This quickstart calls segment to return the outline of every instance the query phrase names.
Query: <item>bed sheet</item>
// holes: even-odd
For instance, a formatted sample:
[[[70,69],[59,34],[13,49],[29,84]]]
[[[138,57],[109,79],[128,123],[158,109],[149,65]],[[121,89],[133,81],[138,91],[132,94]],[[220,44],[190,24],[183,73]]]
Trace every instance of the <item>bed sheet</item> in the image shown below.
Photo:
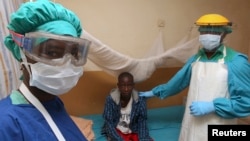
[[[156,141],[167,141],[165,140],[172,141],[178,141],[179,134],[180,132],[181,124],[185,108],[184,106],[180,105],[176,106],[173,106],[161,108],[148,109],[148,126],[150,134],[151,137]],[[101,130],[103,123],[102,115],[100,114],[96,114],[92,115],[80,116],[83,118],[93,120],[93,124],[92,128],[94,132],[95,136],[95,141],[106,141],[105,137],[101,135]]]

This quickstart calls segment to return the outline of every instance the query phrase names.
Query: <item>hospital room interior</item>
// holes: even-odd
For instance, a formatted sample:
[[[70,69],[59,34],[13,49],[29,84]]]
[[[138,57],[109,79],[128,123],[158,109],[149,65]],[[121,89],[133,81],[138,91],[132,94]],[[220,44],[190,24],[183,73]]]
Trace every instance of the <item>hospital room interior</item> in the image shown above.
[[[90,38],[95,41],[96,46],[90,46],[88,54],[88,58],[87,62],[84,66],[84,73],[74,88],[67,93],[60,96],[67,110],[77,123],[82,130],[87,130],[86,123],[90,123],[89,129],[94,135],[96,141],[103,139],[100,132],[102,121],[101,115],[104,109],[105,99],[109,94],[110,90],[117,87],[117,80],[118,74],[124,71],[132,72],[136,81],[135,88],[139,91],[147,91],[160,84],[165,83],[178,72],[188,59],[199,50],[200,46],[198,39],[199,33],[195,21],[202,15],[215,13],[223,15],[229,19],[232,23],[232,28],[233,32],[226,37],[225,44],[240,52],[250,56],[250,20],[249,16],[250,10],[250,0],[142,0],[107,0],[103,1],[97,0],[53,0],[58,3],[73,11],[80,17],[83,30],[82,37]],[[156,97],[147,99],[147,107],[149,111],[149,127],[150,133],[160,141],[164,132],[168,132],[168,138],[175,140],[178,135],[185,105],[188,88],[176,95],[163,99]],[[20,83],[19,77],[20,77],[18,62],[10,57],[4,59],[3,51],[0,51],[1,79],[0,91],[3,95],[0,98],[7,96],[13,88],[17,87]],[[250,124],[250,118],[239,120],[239,124]],[[4,23],[8,23],[7,18],[1,18]],[[164,119],[169,120],[168,123],[164,123]],[[19,1],[19,4],[28,0]],[[6,28],[3,33],[8,33]]]
[[[178,43],[185,39],[190,40],[198,36],[197,28],[193,23],[202,15],[208,13],[219,13],[230,19],[233,23],[233,33],[228,35],[225,42],[230,46],[237,50],[246,54],[250,55],[250,40],[248,34],[250,30],[250,19],[247,14],[250,10],[250,2],[246,1],[237,2],[232,0],[209,1],[203,0],[198,1],[166,0],[157,0],[121,1],[110,0],[106,1],[76,1],[58,0],[56,1],[75,11],[77,15],[81,18],[84,29],[93,36],[114,50],[133,59],[137,59],[146,58],[154,55],[151,51],[158,55],[174,47],[178,47]],[[74,115],[80,115],[101,113],[103,109],[104,99],[112,88],[116,87],[116,78],[99,68],[89,59],[86,65],[84,74],[77,86],[70,93],[62,96],[69,111]],[[181,65],[177,59],[176,64],[169,61],[169,67],[163,68],[159,67],[146,79],[136,84],[136,88],[141,91],[149,90],[158,84],[165,82],[179,70]],[[162,101],[156,98],[148,100],[148,109],[182,104],[185,98],[186,90],[181,94]],[[154,46],[157,41],[163,44],[161,50]],[[162,34],[162,39],[159,40],[159,34]]]

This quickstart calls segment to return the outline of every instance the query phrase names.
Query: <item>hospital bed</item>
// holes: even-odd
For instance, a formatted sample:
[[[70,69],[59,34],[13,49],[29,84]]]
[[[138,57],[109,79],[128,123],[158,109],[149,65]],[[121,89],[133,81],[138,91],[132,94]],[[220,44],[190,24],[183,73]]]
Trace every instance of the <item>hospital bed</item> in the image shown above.
[[[178,141],[178,139],[181,127],[181,123],[183,116],[185,107],[183,105],[180,105],[176,106],[172,106],[160,108],[150,109],[148,111],[148,126],[150,135],[154,140],[155,141]],[[72,116],[73,119],[85,135],[89,137],[90,138],[94,137],[94,141],[106,141],[105,137],[101,134],[101,130],[103,123],[103,119],[101,114],[95,114],[91,115],[86,115],[78,117],[76,117]],[[250,115],[249,117],[243,118],[238,119],[238,124],[245,124],[250,125]]]
[[[169,141],[178,141],[178,137],[180,132],[181,123],[184,112],[184,106],[180,105],[178,106],[173,106],[161,108],[149,109],[148,112],[148,126],[150,134],[151,137],[156,141],[166,141],[166,139]],[[101,114],[95,114],[93,115],[88,115],[80,116],[80,118],[93,121],[92,122],[92,129],[94,133],[95,139],[94,141],[106,141],[105,137],[101,134],[101,128],[103,124],[103,119]]]
[[[184,113],[185,106],[181,105],[177,105],[179,106],[172,106],[160,108],[149,109],[148,112],[148,127],[149,129],[150,135],[154,140],[155,141],[178,141],[178,137],[180,132],[181,124]],[[85,136],[91,139],[94,138],[94,141],[106,141],[105,137],[101,134],[101,128],[103,124],[102,114],[94,114],[92,115],[87,115],[78,117],[72,116],[72,117],[75,122],[79,127]],[[238,124],[250,125],[250,116],[247,117],[238,119]]]

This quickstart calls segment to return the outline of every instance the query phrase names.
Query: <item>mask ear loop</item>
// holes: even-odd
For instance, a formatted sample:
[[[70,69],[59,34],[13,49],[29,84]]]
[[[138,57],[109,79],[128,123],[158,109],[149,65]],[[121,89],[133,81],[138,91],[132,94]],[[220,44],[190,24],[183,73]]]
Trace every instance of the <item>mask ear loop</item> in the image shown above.
[[[25,67],[30,75],[31,75],[31,72],[28,66],[28,64],[26,56],[24,54],[23,49],[24,43],[25,45],[24,35],[16,33],[16,32],[9,30],[10,33],[14,42],[20,47],[19,50],[21,56],[22,62],[20,64],[25,66]]]
[[[27,59],[25,55],[24,54],[23,50],[20,49],[20,53],[21,57],[22,60],[21,65],[24,65],[30,76],[31,79],[32,76],[31,71],[29,66],[29,62],[28,64]]]

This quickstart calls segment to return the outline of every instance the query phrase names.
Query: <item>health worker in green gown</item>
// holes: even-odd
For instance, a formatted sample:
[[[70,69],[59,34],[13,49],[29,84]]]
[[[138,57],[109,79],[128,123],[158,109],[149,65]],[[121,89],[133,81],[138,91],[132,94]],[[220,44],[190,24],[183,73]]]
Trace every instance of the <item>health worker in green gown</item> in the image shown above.
[[[207,14],[200,17],[196,22],[200,34],[199,39],[202,48],[186,62],[186,63],[169,81],[164,84],[159,85],[153,88],[152,90],[140,93],[140,96],[149,97],[157,96],[162,99],[166,98],[179,93],[189,86],[189,90],[187,96],[186,106],[181,129],[179,141],[207,141],[207,128],[208,124],[237,124],[237,118],[242,117],[250,116],[250,65],[247,56],[225,45],[223,41],[227,34],[232,32],[231,26],[232,24],[227,18],[219,14]]]

